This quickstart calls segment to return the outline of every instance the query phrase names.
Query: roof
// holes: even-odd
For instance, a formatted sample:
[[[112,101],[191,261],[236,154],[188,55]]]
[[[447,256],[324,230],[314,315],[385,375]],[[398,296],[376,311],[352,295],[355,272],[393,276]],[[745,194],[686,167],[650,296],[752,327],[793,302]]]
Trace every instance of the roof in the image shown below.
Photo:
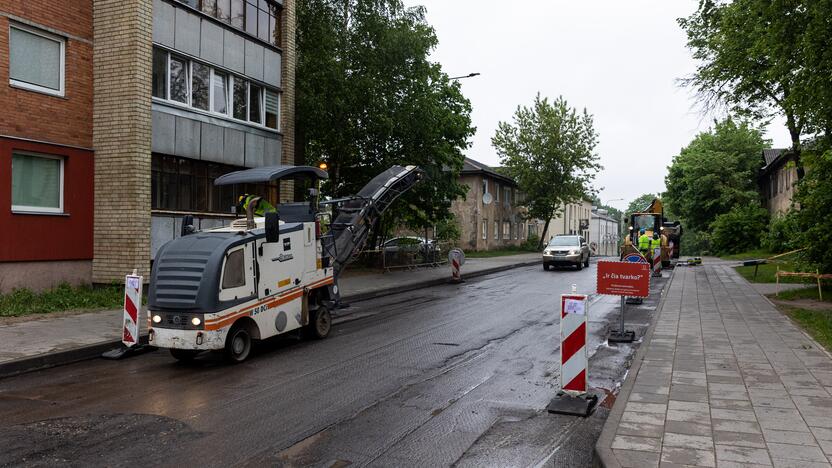
[[[511,178],[498,172],[493,168],[467,157],[463,161],[463,167],[460,173],[462,175],[484,175],[492,177],[515,186],[518,184]]]
[[[612,222],[618,223],[619,221],[605,214],[601,214],[596,211],[592,211],[591,213],[591,217],[594,218],[598,218],[606,220]]]
[[[268,182],[294,175],[306,175],[312,177],[323,179],[328,179],[328,173],[316,167],[306,166],[274,165],[232,172],[219,177],[215,180],[214,185],[227,185],[243,183],[261,183]]]
[[[764,173],[780,163],[782,161],[789,158],[792,154],[789,150],[784,148],[778,149],[764,149],[762,153],[765,163],[761,170]]]

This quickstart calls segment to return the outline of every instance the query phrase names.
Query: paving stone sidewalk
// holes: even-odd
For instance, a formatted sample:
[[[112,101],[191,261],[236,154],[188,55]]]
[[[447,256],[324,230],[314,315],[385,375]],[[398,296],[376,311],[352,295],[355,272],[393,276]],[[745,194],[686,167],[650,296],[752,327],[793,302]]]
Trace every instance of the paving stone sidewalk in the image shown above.
[[[698,267],[678,267],[668,289],[649,343],[645,346],[634,382],[626,383],[607,422],[597,447],[602,464],[609,466],[644,467],[656,466],[783,467],[829,467],[832,459],[832,357],[780,312],[729,266],[706,264]]]

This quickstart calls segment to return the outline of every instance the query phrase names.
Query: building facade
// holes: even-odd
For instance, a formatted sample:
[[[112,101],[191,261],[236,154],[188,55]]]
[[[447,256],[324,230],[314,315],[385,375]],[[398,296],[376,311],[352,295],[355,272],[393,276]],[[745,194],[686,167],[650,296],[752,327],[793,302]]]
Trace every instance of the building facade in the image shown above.
[[[522,196],[514,180],[479,162],[466,157],[460,176],[460,183],[468,187],[466,198],[453,201],[451,209],[461,230],[460,246],[467,250],[491,250],[511,246],[519,246],[531,236],[537,235],[537,221],[525,219],[525,210],[522,205]]]
[[[8,112],[0,119],[0,164],[10,169],[1,171],[0,189],[0,212],[5,227],[0,248],[0,290],[23,286],[41,289],[63,281],[74,283],[118,281],[134,268],[147,277],[154,252],[179,232],[183,215],[194,214],[197,229],[219,226],[234,218],[233,208],[241,191],[264,193],[275,202],[293,198],[292,184],[252,187],[214,187],[213,179],[232,170],[276,164],[294,164],[295,0],[96,0],[56,2],[18,0],[4,4],[1,19],[9,41],[0,41],[0,78],[8,81],[0,97]],[[41,271],[49,271],[54,277],[44,278]]]
[[[592,204],[589,200],[582,200],[581,201],[567,204],[560,209],[557,216],[551,219],[547,231],[543,237],[547,241],[557,235],[581,235],[588,241],[590,234],[590,220]]]
[[[772,216],[787,212],[791,208],[796,184],[798,180],[798,171],[795,161],[795,157],[785,149],[765,149],[762,154],[766,165],[760,170],[759,183],[760,191],[764,201],[764,205]]]
[[[50,285],[91,279],[93,252],[93,38],[94,40],[92,0],[59,2],[17,0],[4,2],[0,10],[0,99],[4,110],[0,115],[0,255],[0,291],[40,284]]]
[[[607,210],[601,209],[592,209],[591,214],[590,228],[588,240],[594,255],[601,256],[618,256],[621,242],[619,235],[620,231],[620,221],[608,215]]]

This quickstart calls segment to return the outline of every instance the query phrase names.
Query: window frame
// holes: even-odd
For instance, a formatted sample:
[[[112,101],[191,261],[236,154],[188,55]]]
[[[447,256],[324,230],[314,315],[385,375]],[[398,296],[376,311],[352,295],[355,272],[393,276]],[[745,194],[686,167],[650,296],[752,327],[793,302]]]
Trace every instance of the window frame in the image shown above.
[[[57,208],[22,205],[14,205],[13,194],[10,194],[11,208],[12,212],[34,213],[43,214],[61,215],[65,213],[64,191],[65,187],[65,169],[66,159],[64,156],[39,153],[27,151],[22,151],[12,150],[12,157],[18,155],[46,159],[58,160],[60,164],[59,191],[59,207]],[[14,169],[12,166],[12,178]]]
[[[9,59],[9,82],[12,86],[44,94],[60,97],[65,97],[66,51],[66,38],[34,27],[10,21],[8,35]],[[12,28],[56,42],[60,45],[59,82],[59,88],[58,90],[27,82],[14,79],[11,75],[11,51],[12,47],[11,32]]]

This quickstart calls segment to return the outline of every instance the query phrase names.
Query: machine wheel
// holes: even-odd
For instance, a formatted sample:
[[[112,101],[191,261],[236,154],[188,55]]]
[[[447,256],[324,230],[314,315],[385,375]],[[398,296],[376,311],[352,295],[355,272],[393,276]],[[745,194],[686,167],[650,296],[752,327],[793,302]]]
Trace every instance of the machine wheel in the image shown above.
[[[252,342],[251,336],[246,327],[239,325],[236,325],[230,330],[226,339],[225,353],[228,360],[234,363],[239,363],[244,361],[249,355],[251,350]]]
[[[196,350],[174,349],[170,349],[171,356],[181,362],[191,362],[197,355],[200,351]]]
[[[550,267],[550,265],[546,263],[543,264],[543,268],[545,271],[549,271]]]
[[[310,311],[309,323],[306,329],[306,334],[309,338],[320,339],[326,338],[330,332],[332,324],[331,314],[329,308],[321,304],[317,309]]]
[[[576,268],[578,271],[582,270],[583,266],[583,262],[579,260],[580,261],[576,264]]]
[[[585,262],[584,263],[584,267],[587,267],[587,269],[590,265],[590,258],[588,255],[587,258]]]

